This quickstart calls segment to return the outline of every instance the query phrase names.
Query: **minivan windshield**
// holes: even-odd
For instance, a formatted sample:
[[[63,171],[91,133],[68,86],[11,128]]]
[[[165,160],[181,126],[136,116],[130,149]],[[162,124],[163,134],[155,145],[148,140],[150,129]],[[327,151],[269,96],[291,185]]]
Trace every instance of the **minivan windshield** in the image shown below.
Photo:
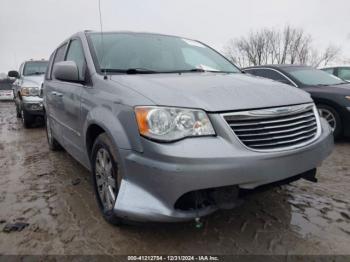
[[[311,67],[292,67],[285,69],[285,70],[303,84],[308,85],[321,86],[334,85],[346,83],[345,81],[335,76],[321,70],[315,69]]]
[[[105,72],[138,73],[161,73],[184,72],[196,72],[211,71],[216,72],[237,73],[241,71],[237,68],[217,52],[203,44],[197,41],[177,37],[143,33],[103,33],[103,36],[99,33],[91,33],[87,34],[92,47],[92,51],[96,57],[95,62],[100,70]]]
[[[24,66],[23,73],[24,76],[37,75],[45,74],[48,63],[47,61],[29,61],[31,62],[26,62]]]

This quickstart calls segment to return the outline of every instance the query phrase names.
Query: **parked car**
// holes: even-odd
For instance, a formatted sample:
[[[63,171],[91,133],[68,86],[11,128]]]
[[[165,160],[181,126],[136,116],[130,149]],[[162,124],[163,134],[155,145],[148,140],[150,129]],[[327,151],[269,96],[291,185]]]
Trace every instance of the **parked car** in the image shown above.
[[[235,66],[214,50],[198,41],[180,37],[146,33],[114,32],[99,33],[88,31],[78,33],[64,41],[51,56],[44,84],[44,105],[48,143],[51,150],[57,150],[61,146],[84,166],[91,171],[98,205],[105,219],[112,224],[118,224],[124,220],[147,221],[183,221],[201,217],[221,208],[233,207],[241,189],[252,189],[267,184],[288,182],[302,177],[314,181],[316,168],[331,152],[333,145],[331,129],[325,119],[320,119],[315,106],[309,94],[299,89],[244,74]]]
[[[6,78],[4,79],[0,79],[0,99],[1,101],[8,100],[13,100],[14,97],[13,92],[12,86],[13,80],[9,79],[10,78]]]
[[[42,60],[29,60],[31,61],[26,61],[21,64],[19,71],[11,71],[7,74],[11,77],[15,77],[17,79],[13,84],[15,104],[16,106],[17,117],[21,117],[23,122],[24,127],[30,127],[35,120],[36,117],[44,115],[43,106],[43,100],[41,92],[41,89],[44,78],[44,75],[47,67],[48,61]]]
[[[325,72],[311,67],[299,65],[267,65],[263,66],[259,66],[244,68],[243,71],[256,76],[268,78],[277,81],[299,88],[310,93],[317,106],[320,115],[328,121],[334,133],[334,137],[337,138],[341,136],[350,136],[350,84],[345,81]]]
[[[326,72],[334,75],[348,82],[350,82],[350,66],[330,66],[328,67],[318,68]]]

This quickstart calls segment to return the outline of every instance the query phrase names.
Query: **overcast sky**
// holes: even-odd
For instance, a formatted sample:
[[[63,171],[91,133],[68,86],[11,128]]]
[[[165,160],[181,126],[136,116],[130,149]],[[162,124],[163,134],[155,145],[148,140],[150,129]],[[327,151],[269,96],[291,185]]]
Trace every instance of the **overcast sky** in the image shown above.
[[[125,1],[115,0],[101,0],[104,30],[124,30],[157,32],[184,36],[200,40],[212,46],[220,51],[229,39],[247,34],[251,30],[267,27],[279,28],[287,24],[297,27],[301,27],[313,36],[315,46],[323,48],[330,43],[342,46],[344,57],[350,57],[350,0],[344,0],[229,0],[172,0],[129,0]],[[88,29],[99,30],[98,0],[1,0],[0,5],[0,72],[6,72],[11,69],[17,69],[20,63],[24,60],[32,58],[36,59],[47,58],[61,41],[77,31]]]

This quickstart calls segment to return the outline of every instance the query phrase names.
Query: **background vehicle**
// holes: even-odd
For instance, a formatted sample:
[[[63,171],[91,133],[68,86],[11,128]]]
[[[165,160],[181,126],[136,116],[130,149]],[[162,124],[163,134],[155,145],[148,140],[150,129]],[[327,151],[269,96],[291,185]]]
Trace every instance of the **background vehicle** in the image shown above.
[[[14,96],[13,91],[12,84],[14,80],[7,78],[3,79],[0,79],[0,100],[13,100]]]
[[[7,74],[11,77],[15,77],[17,79],[13,84],[17,117],[21,117],[25,127],[29,127],[34,121],[37,116],[43,116],[43,101],[41,91],[42,84],[44,79],[44,76],[48,62],[44,60],[31,60],[25,62],[21,64],[19,71],[11,71]]]
[[[310,93],[318,108],[320,115],[326,119],[334,131],[334,137],[337,138],[342,135],[346,136],[350,136],[350,84],[341,79],[340,79],[325,72],[311,67],[298,65],[265,65],[263,66],[259,66],[244,68],[243,71],[253,75],[271,79],[277,81],[296,87],[298,87]]]
[[[350,66],[331,66],[329,67],[319,68],[319,69],[331,74],[332,74],[340,78],[349,82],[350,82]]]
[[[44,104],[48,142],[51,149],[56,150],[61,146],[88,169],[92,171],[97,202],[104,217],[109,223],[118,224],[123,219],[146,221],[184,221],[204,216],[222,207],[233,207],[241,189],[252,189],[266,184],[287,182],[301,178],[315,180],[315,169],[332,150],[333,140],[330,128],[326,121],[320,118],[309,94],[296,88],[292,88],[266,79],[259,79],[244,74],[224,57],[201,42],[179,37],[155,34],[123,32],[103,32],[103,44],[100,32],[82,32],[74,35],[62,43],[51,56],[44,84]]]

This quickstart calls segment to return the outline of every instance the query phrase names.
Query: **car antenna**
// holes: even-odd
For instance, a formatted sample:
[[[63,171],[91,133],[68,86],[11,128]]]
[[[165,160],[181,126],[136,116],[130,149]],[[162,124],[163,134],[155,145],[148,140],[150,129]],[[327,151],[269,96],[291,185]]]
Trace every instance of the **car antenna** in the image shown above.
[[[103,61],[104,57],[104,46],[103,29],[102,19],[101,10],[101,0],[98,0],[99,12],[100,29],[101,42],[102,48],[102,57],[101,61]],[[107,73],[105,67],[104,69],[104,73],[103,71],[104,77],[105,80],[109,79],[107,77]]]

